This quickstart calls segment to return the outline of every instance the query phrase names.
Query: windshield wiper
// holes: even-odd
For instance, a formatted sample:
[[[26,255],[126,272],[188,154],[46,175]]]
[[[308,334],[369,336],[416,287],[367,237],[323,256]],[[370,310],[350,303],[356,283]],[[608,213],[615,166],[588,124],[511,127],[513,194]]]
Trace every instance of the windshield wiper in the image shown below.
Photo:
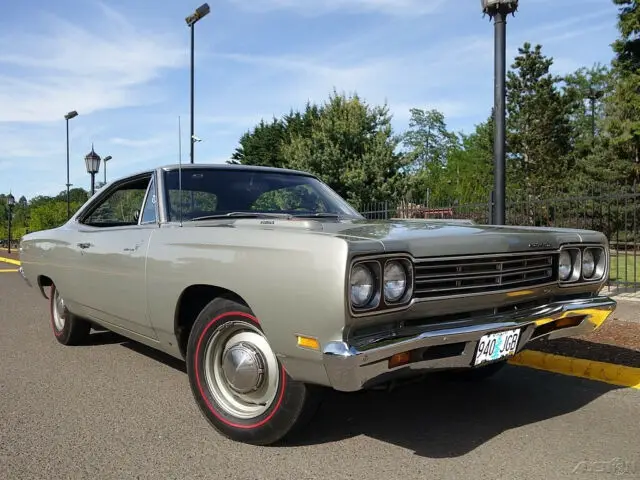
[[[298,214],[294,215],[295,217],[300,218],[334,218],[339,219],[346,218],[342,215],[337,213],[310,213],[306,214]]]
[[[225,214],[215,214],[197,217],[190,220],[194,221],[234,217],[235,218],[289,218],[292,216],[288,214],[269,213],[259,212],[232,212]]]

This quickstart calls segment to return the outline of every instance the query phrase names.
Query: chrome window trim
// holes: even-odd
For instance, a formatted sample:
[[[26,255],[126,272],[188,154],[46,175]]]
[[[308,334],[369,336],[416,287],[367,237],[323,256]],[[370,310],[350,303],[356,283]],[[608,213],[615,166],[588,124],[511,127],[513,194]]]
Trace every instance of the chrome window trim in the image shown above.
[[[155,225],[159,224],[158,206],[157,183],[157,176],[156,172],[153,172],[149,180],[149,184],[146,191],[142,202],[139,219],[138,220],[138,225]],[[149,196],[152,193],[151,190],[153,188],[156,194],[156,202],[154,206],[155,216],[155,220],[143,222],[143,216]]]

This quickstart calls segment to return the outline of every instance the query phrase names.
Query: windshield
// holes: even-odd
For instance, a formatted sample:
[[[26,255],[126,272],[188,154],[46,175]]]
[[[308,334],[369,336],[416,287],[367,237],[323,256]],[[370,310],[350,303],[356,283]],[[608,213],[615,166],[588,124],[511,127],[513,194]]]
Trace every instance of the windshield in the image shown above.
[[[180,190],[178,169],[165,172],[165,189],[168,221],[178,221],[182,210],[182,221],[228,216],[238,217],[244,215],[275,214],[316,217],[363,218],[357,211],[325,184],[310,176],[284,172],[259,171],[247,169],[185,168],[182,172],[182,206],[180,200]]]

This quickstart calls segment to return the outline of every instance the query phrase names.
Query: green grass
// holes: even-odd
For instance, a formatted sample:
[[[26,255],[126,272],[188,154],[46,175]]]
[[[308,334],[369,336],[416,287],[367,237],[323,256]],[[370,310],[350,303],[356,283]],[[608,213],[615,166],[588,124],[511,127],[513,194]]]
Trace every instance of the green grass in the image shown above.
[[[621,253],[611,256],[609,277],[611,281],[626,282],[633,282],[640,283],[640,252],[636,252],[635,259],[633,252]]]

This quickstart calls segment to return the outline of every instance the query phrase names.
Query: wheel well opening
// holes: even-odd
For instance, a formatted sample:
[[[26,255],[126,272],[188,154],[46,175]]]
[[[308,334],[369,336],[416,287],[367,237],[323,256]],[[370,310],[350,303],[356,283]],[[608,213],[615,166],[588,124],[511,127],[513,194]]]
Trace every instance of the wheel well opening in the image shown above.
[[[48,298],[44,290],[45,287],[49,287],[53,285],[53,283],[52,279],[44,275],[40,275],[37,279],[39,289],[44,298]]]
[[[185,359],[190,332],[197,317],[205,306],[210,302],[216,298],[226,298],[231,299],[248,306],[246,302],[238,295],[234,292],[223,288],[210,285],[192,285],[183,291],[178,301],[175,314],[174,326],[180,352]]]

